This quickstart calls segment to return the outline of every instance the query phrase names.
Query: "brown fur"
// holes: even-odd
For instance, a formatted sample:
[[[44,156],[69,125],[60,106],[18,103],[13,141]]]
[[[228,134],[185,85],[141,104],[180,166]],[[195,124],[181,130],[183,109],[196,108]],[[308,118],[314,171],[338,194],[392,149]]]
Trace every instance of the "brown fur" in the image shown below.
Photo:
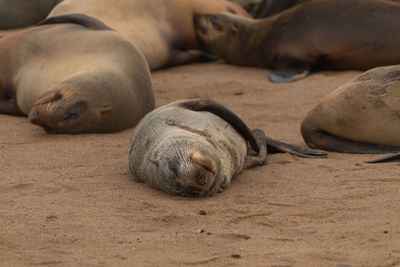
[[[366,70],[378,66],[396,64],[400,63],[400,5],[396,2],[385,0],[314,0],[294,7],[272,17],[262,20],[247,19],[232,15],[196,16],[197,33],[200,39],[207,48],[231,64],[262,67],[275,69],[278,76],[289,76],[296,80],[295,74],[306,76],[306,72],[313,68],[336,69],[351,69]]]

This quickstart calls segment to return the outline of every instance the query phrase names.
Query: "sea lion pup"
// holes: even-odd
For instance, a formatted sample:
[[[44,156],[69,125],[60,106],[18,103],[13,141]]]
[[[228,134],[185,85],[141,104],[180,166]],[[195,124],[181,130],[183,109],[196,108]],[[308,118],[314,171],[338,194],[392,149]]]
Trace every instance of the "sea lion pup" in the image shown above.
[[[151,186],[171,194],[183,196],[211,196],[217,192],[221,192],[230,185],[232,178],[237,175],[244,169],[265,164],[267,144],[270,150],[276,152],[286,152],[305,157],[320,157],[326,154],[291,146],[265,137],[263,130],[257,129],[252,132],[240,118],[227,108],[210,99],[194,99],[192,100],[181,100],[159,108],[146,115],[136,127],[130,140],[129,165],[130,172],[139,181],[145,182]]]
[[[52,8],[63,0],[0,0],[0,30],[10,29],[23,27],[35,24],[46,18],[46,17],[50,12]]]
[[[375,68],[364,73],[335,90],[326,97],[306,115],[301,125],[301,132],[306,143],[311,147],[331,151],[351,153],[386,153],[400,151],[400,65],[395,66]]]
[[[245,10],[237,4],[223,0],[218,1],[212,0],[122,0],[116,1],[104,0],[65,0],[54,8],[48,17],[59,15],[74,13],[82,13],[97,18],[118,32],[142,52],[152,70],[158,69],[164,67],[184,64],[196,61],[206,60],[209,58],[203,53],[187,51],[189,50],[198,50],[200,47],[196,37],[193,22],[193,13],[235,13],[239,15],[250,17]]]
[[[317,68],[343,70],[349,69],[366,70],[378,66],[400,64],[400,6],[397,2],[382,0],[314,0],[296,6],[269,18],[261,20],[248,19],[230,14],[216,15],[195,15],[195,21],[197,36],[207,49],[228,62],[232,64],[270,68],[276,70],[269,75],[272,82],[291,82],[306,77],[312,68]]]
[[[148,112],[154,108],[154,99],[149,70],[143,57],[138,50],[116,32],[97,20],[84,15],[73,14],[57,18],[59,22],[63,20],[64,24],[45,25],[15,32],[0,39],[0,113],[19,115],[28,115],[32,123],[39,125],[49,132],[76,133],[91,132],[115,132],[133,126]]]

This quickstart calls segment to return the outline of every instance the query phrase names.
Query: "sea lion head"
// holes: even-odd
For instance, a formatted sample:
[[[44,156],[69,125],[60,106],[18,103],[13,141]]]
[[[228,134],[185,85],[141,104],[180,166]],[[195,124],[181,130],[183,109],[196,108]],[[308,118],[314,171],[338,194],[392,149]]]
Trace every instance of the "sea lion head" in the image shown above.
[[[247,34],[242,34],[246,32],[245,28],[252,23],[251,19],[242,16],[231,14],[194,14],[194,22],[196,34],[199,41],[202,45],[204,49],[216,54],[224,59],[230,59],[234,53],[241,52],[240,49],[241,43],[246,43],[249,38]]]
[[[221,164],[215,152],[215,148],[211,144],[204,140],[200,140],[178,136],[180,137],[167,138],[153,148],[149,164],[153,165],[152,179],[155,179],[150,184],[168,193],[181,196],[192,197],[196,197],[211,196],[220,190],[220,186],[224,181],[220,174]]]
[[[28,116],[29,120],[34,124],[41,126],[48,132],[53,133],[77,133],[103,131],[100,129],[107,129],[104,125],[107,118],[107,113],[111,112],[111,106],[105,106],[99,107],[102,103],[101,99],[96,99],[93,94],[90,96],[85,90],[61,89],[59,90],[52,90],[45,93],[36,100]]]

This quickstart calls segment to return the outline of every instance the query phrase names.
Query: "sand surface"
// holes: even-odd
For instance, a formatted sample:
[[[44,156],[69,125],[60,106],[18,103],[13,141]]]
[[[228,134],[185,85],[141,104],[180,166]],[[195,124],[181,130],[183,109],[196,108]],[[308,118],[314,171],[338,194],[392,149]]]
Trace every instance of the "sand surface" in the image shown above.
[[[304,159],[285,154],[268,155],[268,165],[244,171],[226,191],[211,198],[191,199],[171,196],[134,181],[128,170],[127,154],[131,129],[116,134],[66,135],[50,135],[24,118],[0,115],[0,266],[40,265],[56,266],[296,266],[400,266],[400,167],[395,163],[376,165],[355,165],[377,156],[330,153],[328,159]],[[250,127],[263,128],[268,136],[298,145],[304,145],[299,129],[302,118],[322,97],[355,76],[360,72],[319,72],[299,82],[287,84],[273,84],[268,82],[268,70],[235,67],[219,63],[211,63],[173,68],[152,73],[158,106],[183,98],[211,97],[226,105],[244,119]]]

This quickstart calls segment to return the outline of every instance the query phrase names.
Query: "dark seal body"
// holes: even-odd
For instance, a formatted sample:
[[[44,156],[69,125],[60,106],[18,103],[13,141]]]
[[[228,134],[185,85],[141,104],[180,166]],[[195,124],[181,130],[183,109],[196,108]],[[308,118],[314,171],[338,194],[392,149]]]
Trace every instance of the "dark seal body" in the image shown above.
[[[281,82],[293,81],[306,76],[312,68],[316,68],[340,70],[352,69],[365,70],[375,67],[400,63],[400,6],[398,2],[385,0],[314,0],[296,6],[269,18],[261,20],[248,19],[232,15],[198,15],[196,19],[197,33],[200,40],[208,50],[216,54],[231,64],[269,68],[276,70],[270,77],[272,81]]]

